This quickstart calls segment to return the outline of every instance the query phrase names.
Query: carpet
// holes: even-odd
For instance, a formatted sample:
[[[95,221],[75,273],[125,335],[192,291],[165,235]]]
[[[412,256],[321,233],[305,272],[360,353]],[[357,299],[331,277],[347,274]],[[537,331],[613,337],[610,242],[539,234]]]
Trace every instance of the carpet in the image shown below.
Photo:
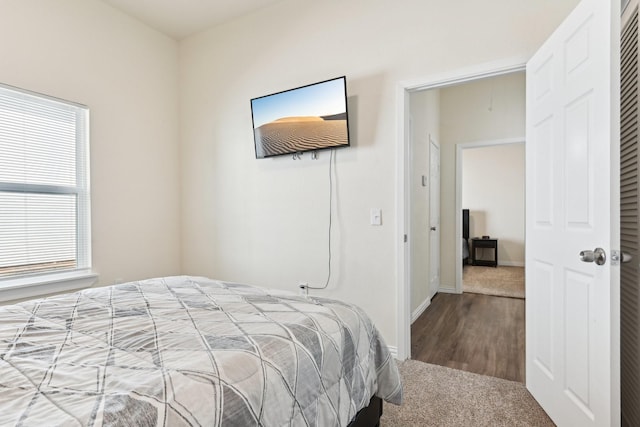
[[[524,267],[518,267],[502,266],[494,267],[472,266],[464,266],[463,273],[463,292],[467,292],[498,296],[518,298],[525,298],[525,286]]]
[[[555,425],[526,389],[524,384],[429,364],[412,360],[408,360],[398,364],[403,381],[404,400],[401,406],[385,403],[380,426],[387,427],[432,426],[436,427],[487,426],[498,427],[502,426],[543,427]]]

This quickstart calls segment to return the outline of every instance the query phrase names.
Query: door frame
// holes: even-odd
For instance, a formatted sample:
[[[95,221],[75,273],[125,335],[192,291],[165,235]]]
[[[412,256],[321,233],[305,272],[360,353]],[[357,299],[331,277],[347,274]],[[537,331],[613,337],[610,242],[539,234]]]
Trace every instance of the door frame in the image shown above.
[[[463,152],[467,149],[501,146],[505,145],[520,144],[526,145],[526,141],[524,136],[520,137],[496,140],[477,141],[464,143],[460,143],[456,144],[456,168],[455,172],[456,176],[455,194],[456,214],[456,224],[462,223],[462,176],[462,160]],[[455,293],[459,294],[463,292],[463,280],[462,249],[459,244],[456,247],[456,273]],[[455,241],[460,242],[462,238],[462,232],[461,227],[456,227],[455,232]],[[523,179],[525,171],[523,169]]]
[[[528,57],[522,56],[505,60],[481,64],[469,68],[454,70],[438,75],[429,76],[411,81],[402,81],[397,84],[396,91],[396,113],[397,127],[396,150],[396,188],[396,216],[397,220],[396,239],[396,251],[397,315],[396,323],[397,331],[397,358],[402,361],[411,357],[411,343],[410,324],[411,326],[409,251],[410,246],[406,240],[409,233],[410,173],[410,104],[409,96],[411,92],[440,88],[511,73],[525,71]],[[454,287],[455,283],[449,286]]]
[[[438,290],[440,289],[441,275],[439,270],[440,258],[441,225],[440,216],[440,203],[441,205],[440,194],[441,166],[441,145],[430,133],[429,138],[429,188],[429,228],[434,227],[432,220],[432,213],[434,201],[437,201],[437,220],[435,233],[437,237],[437,246],[435,252],[432,243],[434,238],[433,233],[429,233],[429,270],[428,275],[429,281],[428,286],[429,292],[428,292],[430,301],[435,294],[432,295],[432,274],[431,269],[434,258],[433,253],[436,252],[436,257],[438,266],[437,284]],[[434,155],[434,150],[437,150],[437,185],[438,189],[437,198],[434,200],[431,189],[434,181],[432,174],[433,174],[432,156]]]

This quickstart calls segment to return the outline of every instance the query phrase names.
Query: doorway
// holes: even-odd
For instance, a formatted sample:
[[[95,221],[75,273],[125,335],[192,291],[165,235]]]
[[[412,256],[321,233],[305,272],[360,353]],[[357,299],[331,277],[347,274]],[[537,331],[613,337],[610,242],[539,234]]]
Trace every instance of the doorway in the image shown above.
[[[441,243],[434,239],[434,223],[430,223],[430,244],[438,243],[443,254],[440,264],[441,279],[436,287],[430,282],[427,305],[422,303],[424,314],[415,311],[419,301],[411,300],[413,328],[412,351],[415,355],[414,359],[517,381],[524,381],[524,301],[497,301],[490,297],[461,295],[463,287],[456,283],[458,270],[462,265],[462,257],[455,259],[454,254],[462,242],[461,228],[450,219],[456,216],[461,199],[461,154],[463,150],[478,152],[484,148],[497,148],[488,164],[484,166],[486,176],[490,172],[499,179],[508,171],[519,175],[517,182],[507,179],[517,189],[516,194],[502,195],[510,202],[519,197],[519,203],[502,203],[494,210],[487,209],[486,219],[497,221],[493,228],[496,234],[501,234],[500,244],[507,246],[502,251],[501,264],[524,266],[524,122],[524,72],[515,72],[411,94],[411,163],[415,163],[414,155],[421,152],[414,148],[414,135],[419,135],[421,110],[415,98],[430,98],[438,101],[427,106],[438,111],[425,119],[430,140],[436,134],[440,140],[437,150],[437,158],[443,157],[441,168],[432,164],[431,170],[443,170],[442,187],[436,187],[442,195],[439,216],[431,212],[436,204],[431,202],[430,218],[441,217]],[[505,211],[518,216],[515,238],[503,218],[498,217]],[[410,197],[412,228],[415,205],[415,176],[411,176],[412,190]],[[413,249],[419,246],[412,240],[410,255],[412,271],[419,262]],[[499,154],[500,148],[520,158],[518,162]],[[518,137],[497,139],[481,142],[477,139],[514,135]],[[428,184],[429,198],[439,194]],[[411,279],[412,298],[416,295],[413,275]],[[496,195],[490,193],[478,197],[487,200]],[[478,217],[480,205],[475,205],[474,220]],[[410,240],[418,236],[411,229]],[[486,354],[491,354],[492,360],[484,360]],[[435,115],[439,120],[434,126],[433,119]],[[492,327],[496,322],[504,328]],[[518,205],[517,212],[513,212],[514,205]],[[519,250],[514,252],[514,241]],[[504,191],[493,184],[496,190]]]
[[[411,245],[405,243],[408,239],[407,230],[410,223],[411,195],[409,190],[411,179],[411,141],[409,129],[413,126],[410,114],[412,94],[432,90],[437,90],[460,84],[476,81],[491,77],[495,77],[524,72],[525,63],[494,63],[476,67],[457,74],[452,74],[449,78],[428,80],[421,83],[401,84],[398,88],[399,140],[397,158],[400,163],[398,170],[403,172],[399,178],[398,205],[399,218],[397,231],[399,235],[397,252],[398,268],[398,306],[399,306],[397,328],[398,341],[397,356],[402,360],[411,357],[411,337],[410,326],[413,319],[411,279],[409,272],[411,267]],[[462,245],[457,243],[451,238],[442,237],[446,231],[453,237],[462,219],[462,212],[455,209],[455,203],[448,203],[449,209],[445,212],[444,201],[442,197],[440,218],[441,240],[440,249],[441,265],[439,293],[461,293],[461,289],[457,289],[455,266],[462,263],[457,261],[462,259]],[[455,195],[455,168],[452,161],[455,157],[455,149],[446,150],[440,138],[441,178],[441,196],[445,194]],[[443,268],[445,263],[451,263],[452,268]],[[461,235],[457,241],[461,242]]]
[[[525,299],[525,277],[524,273],[525,257],[525,202],[524,198],[525,182],[525,138],[512,138],[508,139],[473,142],[456,144],[456,176],[457,184],[456,210],[463,210],[468,220],[463,223],[461,232],[464,245],[468,254],[456,272],[456,290],[487,295]]]
[[[526,260],[528,281],[526,350],[527,388],[558,425],[616,425],[620,419],[620,326],[620,272],[618,267],[620,239],[620,163],[619,47],[620,3],[583,0],[527,62],[527,151],[526,155],[527,251]],[[398,239],[399,319],[398,353],[401,358],[410,355],[409,342],[405,271],[406,249]],[[399,127],[398,159],[406,163],[405,114],[408,94],[412,91],[437,86],[433,81],[420,84],[400,84],[398,101]],[[406,184],[404,164],[399,163],[398,226],[401,233],[405,231]],[[602,247],[615,254],[607,264]],[[496,75],[496,65],[485,68],[485,74]],[[481,72],[466,75],[468,80],[475,80]],[[456,212],[454,225],[460,223],[461,214]]]

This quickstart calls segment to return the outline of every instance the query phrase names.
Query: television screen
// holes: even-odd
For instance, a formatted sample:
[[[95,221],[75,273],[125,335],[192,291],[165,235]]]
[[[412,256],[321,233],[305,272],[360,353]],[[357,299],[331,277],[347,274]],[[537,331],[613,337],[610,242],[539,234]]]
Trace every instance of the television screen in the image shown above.
[[[349,146],[346,86],[345,76],[281,92],[252,99],[251,104],[256,158],[263,158],[280,155],[340,147]]]

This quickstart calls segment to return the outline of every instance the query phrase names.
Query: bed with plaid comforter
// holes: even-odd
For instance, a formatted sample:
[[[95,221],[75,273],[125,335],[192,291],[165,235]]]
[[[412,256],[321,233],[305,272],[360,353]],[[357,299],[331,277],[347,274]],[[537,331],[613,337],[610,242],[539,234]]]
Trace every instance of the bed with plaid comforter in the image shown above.
[[[402,398],[402,387],[396,365],[378,331],[364,312],[356,306],[325,298],[309,297],[199,277],[180,276],[153,279],[82,291],[0,307],[0,425],[43,426],[47,425],[90,426],[116,425],[155,426],[346,426],[374,395],[398,405]]]

